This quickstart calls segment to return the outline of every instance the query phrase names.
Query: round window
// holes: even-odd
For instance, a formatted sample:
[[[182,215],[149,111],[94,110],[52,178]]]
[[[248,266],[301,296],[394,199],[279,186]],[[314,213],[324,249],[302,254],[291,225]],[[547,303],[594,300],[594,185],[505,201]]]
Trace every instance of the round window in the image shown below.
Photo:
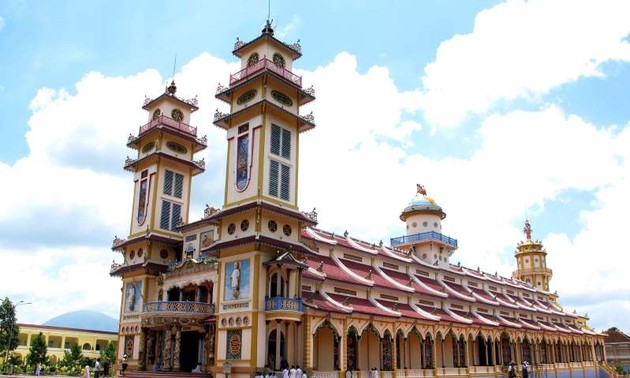
[[[163,248],[160,252],[160,257],[164,259],[166,259],[168,256],[168,251],[164,249]]]
[[[159,108],[155,110],[152,115],[152,119],[154,119],[154,120],[160,117],[161,113],[160,109]]]
[[[268,229],[272,232],[276,232],[277,230],[277,225],[276,221],[272,220],[271,219],[268,223]]]
[[[232,235],[233,233],[234,235],[235,229],[235,225],[236,224],[233,223],[229,224],[227,230],[228,234]]]
[[[416,228],[417,226],[417,222],[413,222],[412,225],[413,228]]]
[[[132,250],[130,253],[129,258],[132,259],[135,257],[135,250]]]
[[[247,231],[247,230],[249,227],[249,221],[246,219],[241,222],[240,227],[243,232]]]
[[[137,255],[139,258],[143,256],[143,250],[141,247],[138,251]]]
[[[283,228],[283,232],[286,236],[290,236],[292,234],[292,230],[291,226],[287,225],[284,225]]]
[[[423,223],[423,227],[427,227],[428,226],[428,222],[424,221]]]
[[[434,227],[437,228],[438,227],[438,223],[436,222],[434,222]]]
[[[172,118],[177,121],[182,121],[183,119],[183,112],[179,109],[175,108],[177,109],[173,109],[171,113]]]

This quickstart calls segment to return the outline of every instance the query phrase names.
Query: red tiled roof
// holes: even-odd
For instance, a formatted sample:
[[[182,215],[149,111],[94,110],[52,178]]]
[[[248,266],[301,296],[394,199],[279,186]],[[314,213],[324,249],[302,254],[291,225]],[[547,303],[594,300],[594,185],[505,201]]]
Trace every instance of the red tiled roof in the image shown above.
[[[484,290],[472,287],[469,286],[470,289],[477,297],[482,298],[480,301],[488,304],[495,305],[499,305],[497,301],[492,297]]]
[[[326,279],[336,280],[342,282],[358,283],[364,285],[364,283],[359,281],[355,279],[350,275],[349,275],[336,265],[334,261],[330,257],[318,255],[308,260],[308,264],[316,269],[320,267],[321,262],[324,262],[322,271],[326,275]]]
[[[367,299],[353,297],[349,297],[341,295],[335,294],[327,293],[331,298],[338,302],[342,303],[346,300],[345,304],[352,307],[354,311],[367,314],[391,317],[395,317],[390,313],[386,312],[375,306]]]
[[[437,281],[433,279],[420,275],[416,275],[416,278],[426,285],[435,290],[441,292],[445,291],[444,290],[443,286]]]
[[[302,296],[304,299],[304,305],[315,308],[319,310],[326,311],[342,313],[346,313],[348,312],[334,305],[330,302],[324,298],[317,292],[314,293],[310,292],[303,291]]]
[[[630,343],[630,336],[627,335],[621,331],[608,331],[606,332],[607,336],[605,338],[605,343],[620,343],[624,342],[626,343]]]
[[[484,322],[480,319],[472,314],[465,311],[450,309],[450,311],[459,316],[472,321],[472,324],[486,325],[488,324]]]
[[[462,323],[461,321],[453,317],[441,309],[423,305],[419,304],[417,306],[423,310],[433,315],[439,316],[441,320],[441,321],[450,322]]]
[[[385,268],[380,268],[383,273],[400,284],[404,286],[411,287],[408,282],[412,279],[405,273]]]

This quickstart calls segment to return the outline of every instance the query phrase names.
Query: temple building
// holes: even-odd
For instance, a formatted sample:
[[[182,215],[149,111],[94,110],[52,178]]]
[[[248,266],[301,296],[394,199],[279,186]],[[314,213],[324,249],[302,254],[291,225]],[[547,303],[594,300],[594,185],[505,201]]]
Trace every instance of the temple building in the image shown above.
[[[301,45],[280,42],[268,21],[261,34],[250,42],[237,41],[233,53],[241,61],[241,70],[229,76],[228,86],[218,85],[216,98],[230,105],[229,113],[216,112],[212,123],[226,131],[227,145],[225,191],[220,210],[208,206],[201,220],[189,221],[192,178],[205,170],[205,162],[194,160],[194,155],[208,146],[190,123],[190,115],[199,108],[196,100],[179,98],[173,81],[159,97],[144,102],[148,122],[126,142],[138,155],[125,161],[124,168],[133,173],[134,191],[129,235],[124,239],[116,237],[112,249],[123,254],[124,262],[112,264],[110,274],[122,278],[119,339],[119,357],[126,355],[130,370],[189,372],[198,367],[202,373],[246,378],[265,370],[279,371],[286,366],[300,366],[310,377],[329,378],[354,377],[367,378],[375,367],[380,378],[456,376],[477,377],[505,377],[507,364],[529,362],[531,371],[560,378],[609,376],[612,372],[605,363],[604,336],[588,327],[586,317],[562,309],[557,294],[549,292],[552,272],[546,265],[546,252],[541,242],[532,239],[532,226],[525,222],[525,240],[515,247],[516,270],[510,278],[454,264],[450,261],[459,241],[441,233],[446,213],[420,184],[406,207],[401,206],[406,233],[388,242],[367,241],[317,228],[317,212],[301,212],[298,206],[299,143],[304,132],[316,128],[313,114],[300,114],[300,107],[315,100],[314,88],[303,86],[302,78],[292,72],[294,62],[301,57]]]

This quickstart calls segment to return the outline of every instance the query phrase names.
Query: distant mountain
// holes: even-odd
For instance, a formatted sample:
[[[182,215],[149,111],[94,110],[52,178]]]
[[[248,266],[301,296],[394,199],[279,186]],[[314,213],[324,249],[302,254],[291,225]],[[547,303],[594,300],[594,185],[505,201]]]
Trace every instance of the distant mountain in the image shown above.
[[[87,310],[79,310],[57,316],[47,321],[42,325],[51,326],[73,328],[113,332],[117,332],[118,328],[118,320],[103,313]]]

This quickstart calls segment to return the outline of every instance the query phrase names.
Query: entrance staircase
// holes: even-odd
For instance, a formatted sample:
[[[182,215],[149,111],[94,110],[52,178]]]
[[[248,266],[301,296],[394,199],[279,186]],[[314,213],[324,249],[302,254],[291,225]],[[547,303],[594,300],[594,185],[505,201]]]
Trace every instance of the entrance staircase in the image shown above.
[[[180,372],[170,372],[138,371],[125,371],[124,376],[119,374],[114,377],[117,378],[212,378],[212,375],[208,373],[202,373]]]

